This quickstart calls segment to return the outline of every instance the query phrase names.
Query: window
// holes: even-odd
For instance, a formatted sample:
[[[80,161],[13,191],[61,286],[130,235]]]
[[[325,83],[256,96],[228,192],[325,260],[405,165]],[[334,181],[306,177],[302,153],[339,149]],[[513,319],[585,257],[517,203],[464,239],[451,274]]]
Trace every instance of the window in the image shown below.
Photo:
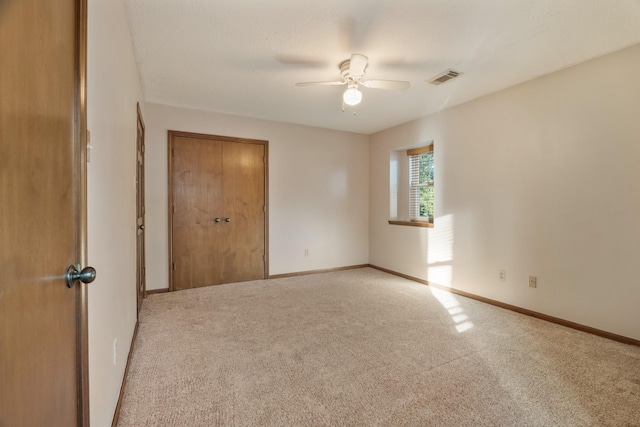
[[[390,202],[389,224],[422,227],[433,227],[434,221],[434,147],[432,142],[428,144],[417,148],[391,150],[390,154],[389,187]]]
[[[410,217],[411,221],[425,221],[433,224],[434,216],[434,166],[433,145],[428,146],[415,149],[407,150],[407,154],[409,157],[409,192],[410,190],[409,201]]]

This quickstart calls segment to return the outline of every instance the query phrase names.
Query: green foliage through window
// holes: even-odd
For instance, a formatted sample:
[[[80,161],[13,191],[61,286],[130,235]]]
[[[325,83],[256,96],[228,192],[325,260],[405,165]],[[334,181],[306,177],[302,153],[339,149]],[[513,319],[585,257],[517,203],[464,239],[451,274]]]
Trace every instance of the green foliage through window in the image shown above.
[[[415,220],[426,220],[433,223],[434,215],[434,154],[432,149],[428,151],[417,154],[410,155],[410,202],[411,218]]]

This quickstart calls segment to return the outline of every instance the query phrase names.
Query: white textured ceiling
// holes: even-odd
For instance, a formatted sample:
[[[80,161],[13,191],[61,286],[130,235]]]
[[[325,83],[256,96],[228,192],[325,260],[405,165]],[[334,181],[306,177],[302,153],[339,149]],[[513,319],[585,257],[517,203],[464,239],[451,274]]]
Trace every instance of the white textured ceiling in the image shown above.
[[[146,101],[156,103],[369,134],[640,42],[640,0],[233,0],[124,0]],[[403,93],[363,88],[363,101],[355,110],[343,112],[341,106],[342,86],[294,87],[295,82],[339,79],[338,63],[348,58],[353,52],[369,56],[367,79],[410,80],[411,88]],[[425,81],[449,67],[465,73],[461,77],[441,86],[428,85]]]

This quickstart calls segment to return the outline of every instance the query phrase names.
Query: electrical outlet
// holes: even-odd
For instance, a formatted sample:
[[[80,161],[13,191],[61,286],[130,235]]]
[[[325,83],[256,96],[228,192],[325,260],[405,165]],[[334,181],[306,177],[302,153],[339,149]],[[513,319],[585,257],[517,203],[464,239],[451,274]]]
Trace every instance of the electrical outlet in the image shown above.
[[[506,270],[499,270],[498,276],[500,281],[506,281]]]
[[[309,249],[305,249],[304,252],[304,256],[307,257],[309,256]]]
[[[538,287],[537,286],[537,277],[535,276],[529,276],[529,287],[534,288]]]
[[[113,342],[113,365],[116,366],[117,366],[117,338],[115,338]]]

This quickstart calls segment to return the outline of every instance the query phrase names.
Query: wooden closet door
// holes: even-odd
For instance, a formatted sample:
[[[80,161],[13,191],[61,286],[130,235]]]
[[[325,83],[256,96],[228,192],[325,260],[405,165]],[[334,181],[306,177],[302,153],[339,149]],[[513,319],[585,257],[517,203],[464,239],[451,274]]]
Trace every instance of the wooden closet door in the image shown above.
[[[266,147],[264,143],[252,143],[247,140],[176,132],[170,132],[171,166],[171,206],[170,210],[171,230],[170,242],[171,282],[170,289],[176,290],[249,280],[266,278],[266,202],[265,198],[266,184]]]
[[[226,283],[259,279],[264,278],[265,249],[264,251],[265,232],[264,228],[265,218],[264,172],[265,154],[264,145],[225,142],[223,149],[223,183],[225,226],[225,246],[223,279]]]
[[[222,176],[222,142],[197,138],[179,137],[174,142],[172,150],[173,182],[173,281],[173,289],[176,290],[223,283],[222,271],[220,267],[223,263],[223,245],[225,241],[223,223],[215,221],[217,217],[221,222],[223,211]]]

